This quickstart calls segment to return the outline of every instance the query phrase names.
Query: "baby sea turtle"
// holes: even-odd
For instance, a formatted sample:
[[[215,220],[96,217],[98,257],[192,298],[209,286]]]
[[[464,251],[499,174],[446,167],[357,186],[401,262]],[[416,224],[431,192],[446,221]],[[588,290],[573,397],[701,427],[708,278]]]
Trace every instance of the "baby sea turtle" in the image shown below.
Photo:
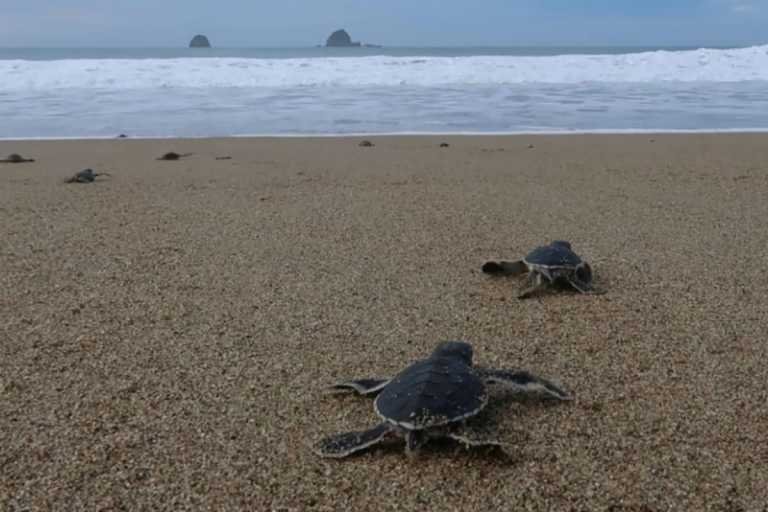
[[[362,140],[358,145],[361,147],[374,147],[374,145],[371,141],[367,140]]]
[[[12,153],[5,159],[0,159],[0,163],[24,163],[33,162],[36,160],[22,157],[21,155],[16,153]]]
[[[407,455],[415,455],[420,447],[432,438],[451,438],[468,446],[501,445],[500,441],[495,440],[466,422],[481,411],[488,403],[487,384],[500,383],[516,393],[560,400],[572,400],[571,395],[547,380],[535,376],[526,371],[510,369],[504,370],[485,369],[473,366],[473,349],[469,343],[456,341],[441,342],[428,358],[414,363],[391,379],[361,379],[338,383],[332,389],[364,395],[378,395],[374,402],[374,411],[384,421],[370,430],[338,434],[324,438],[315,445],[315,452],[322,457],[341,458],[370,447],[389,437],[405,438]]]
[[[440,143],[439,147],[444,148],[448,148],[450,146],[449,143],[445,142],[441,142],[443,143]]]
[[[504,261],[488,261],[482,267],[482,271],[486,274],[515,276],[529,273],[528,280],[528,287],[518,295],[519,299],[529,298],[539,290],[551,286],[570,287],[582,293],[603,293],[592,286],[592,271],[590,265],[579,257],[572,249],[570,242],[561,240],[556,240],[547,245],[537,247],[521,260],[512,262]]]
[[[157,160],[166,161],[175,161],[180,159],[181,158],[192,155],[192,153],[179,154],[174,152],[168,152],[161,156],[162,157],[157,158]]]
[[[112,176],[108,173],[95,173],[91,168],[77,172],[73,176],[66,180],[66,183],[90,183],[94,181],[97,176]]]

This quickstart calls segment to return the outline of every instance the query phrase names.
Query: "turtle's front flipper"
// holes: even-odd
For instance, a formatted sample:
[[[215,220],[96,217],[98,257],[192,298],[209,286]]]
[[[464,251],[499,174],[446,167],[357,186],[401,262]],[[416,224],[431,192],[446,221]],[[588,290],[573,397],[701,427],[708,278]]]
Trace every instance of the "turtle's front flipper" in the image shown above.
[[[576,270],[574,274],[568,278],[568,283],[576,290],[583,294],[604,294],[605,291],[595,288],[592,283],[592,271],[590,265],[584,261]]]
[[[548,286],[549,286],[550,282],[543,277],[539,272],[532,272],[529,276],[527,282],[529,286],[518,294],[517,298],[523,300],[531,297]]]
[[[506,387],[512,391],[527,396],[537,396],[543,398],[553,399],[566,401],[574,399],[571,394],[545,379],[536,376],[524,370],[509,370],[497,369],[475,368],[479,375],[485,379],[488,384],[500,384]]]
[[[391,432],[391,428],[387,424],[383,423],[370,430],[344,433],[327,437],[321,440],[315,445],[314,450],[319,456],[330,458],[342,458],[370,447],[382,441]]]
[[[483,273],[494,275],[516,276],[521,275],[527,272],[528,268],[522,260],[519,260],[514,262],[502,261],[491,261],[484,263],[481,269]]]
[[[378,394],[390,381],[392,379],[357,379],[338,383],[330,387],[331,390],[342,393],[349,392],[354,392],[364,396],[370,396]]]
[[[427,437],[422,430],[412,430],[408,431],[405,437],[406,443],[406,455],[410,458],[416,457],[420,450],[427,440]]]

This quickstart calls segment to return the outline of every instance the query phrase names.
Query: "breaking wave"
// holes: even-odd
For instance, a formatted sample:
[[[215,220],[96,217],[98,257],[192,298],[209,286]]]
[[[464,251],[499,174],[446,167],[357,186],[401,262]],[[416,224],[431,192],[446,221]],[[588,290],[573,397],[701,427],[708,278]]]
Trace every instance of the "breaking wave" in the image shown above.
[[[43,91],[62,88],[123,90],[197,88],[351,87],[443,86],[524,84],[529,83],[564,84],[597,83],[728,82],[768,81],[768,45],[734,49],[704,49],[681,51],[659,51],[613,55],[424,57],[398,57],[376,56],[365,57],[265,59],[259,58],[100,59],[78,59],[43,61],[21,60],[0,60],[0,92],[25,91]]]

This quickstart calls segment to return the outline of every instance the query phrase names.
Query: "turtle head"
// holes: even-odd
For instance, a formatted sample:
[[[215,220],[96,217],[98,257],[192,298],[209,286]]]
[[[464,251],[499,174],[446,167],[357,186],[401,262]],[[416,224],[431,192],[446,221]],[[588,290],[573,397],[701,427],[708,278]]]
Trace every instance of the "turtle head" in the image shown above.
[[[556,240],[551,242],[551,246],[567,248],[568,250],[572,250],[571,244],[569,241],[563,240]]]
[[[589,264],[583,261],[575,270],[576,278],[583,283],[587,284],[591,284],[593,277],[591,268]]]
[[[447,357],[459,359],[468,365],[472,365],[473,353],[473,348],[469,343],[460,341],[446,341],[440,343],[435,349],[432,354],[432,357]]]

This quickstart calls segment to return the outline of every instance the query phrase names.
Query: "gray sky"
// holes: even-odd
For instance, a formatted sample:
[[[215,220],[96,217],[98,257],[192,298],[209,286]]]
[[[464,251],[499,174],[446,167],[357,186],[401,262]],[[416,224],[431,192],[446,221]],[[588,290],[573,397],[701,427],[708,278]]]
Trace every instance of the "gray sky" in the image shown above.
[[[152,46],[165,47],[184,46],[195,33],[207,34],[215,46],[309,46],[321,43],[333,29],[346,28],[355,40],[393,46],[508,45],[675,45],[758,44],[768,42],[768,0],[340,0],[284,0],[267,2],[258,0],[64,0],[0,0],[0,46]]]

